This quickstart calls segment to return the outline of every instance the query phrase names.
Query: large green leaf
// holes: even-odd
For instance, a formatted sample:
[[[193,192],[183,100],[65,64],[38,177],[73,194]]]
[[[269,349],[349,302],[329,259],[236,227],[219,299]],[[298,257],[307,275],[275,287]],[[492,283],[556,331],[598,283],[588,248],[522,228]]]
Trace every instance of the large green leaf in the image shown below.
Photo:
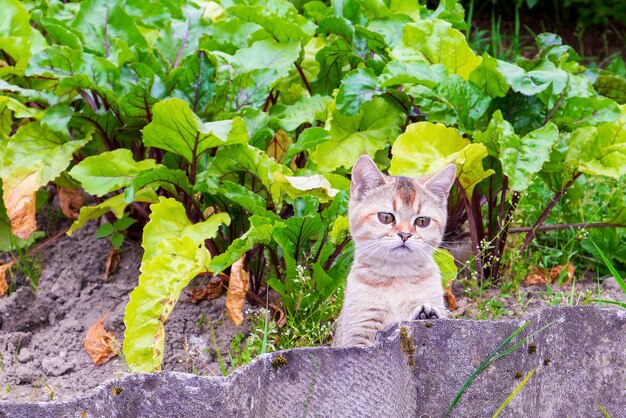
[[[332,97],[316,95],[314,96],[303,96],[299,98],[291,105],[279,104],[271,108],[271,116],[276,119],[276,124],[281,128],[287,131],[292,131],[298,128],[304,123],[312,124],[316,121],[324,122],[326,119],[326,113],[328,105],[332,102]]]
[[[595,127],[587,127],[579,128],[573,132],[566,158],[566,162],[570,165],[576,166],[579,171],[593,175],[601,175],[616,178],[626,175],[626,105],[620,105],[621,115],[619,119],[612,123],[603,123]]]
[[[600,94],[614,100],[620,104],[626,104],[626,78],[612,73],[608,71],[602,71],[596,80],[594,86]]]
[[[247,143],[247,133],[243,119],[236,117],[235,119],[203,123],[198,116],[193,113],[186,102],[175,98],[171,98],[157,103],[153,108],[153,121],[143,129],[143,140],[145,145],[152,146],[176,153],[184,158],[191,164],[195,164],[198,157],[207,150],[221,145],[242,144]]]
[[[270,199],[274,204],[275,208],[278,209],[282,206],[282,197],[284,193],[284,184],[275,180],[275,173],[279,173],[285,175],[291,175],[292,173],[288,167],[278,163],[261,150],[252,146],[247,144],[219,148],[206,174],[222,176],[239,172],[249,172],[258,179],[268,192]]]
[[[202,112],[210,103],[214,98],[217,68],[218,66],[216,58],[210,53],[204,50],[198,50],[197,53],[186,58],[182,65],[171,72],[168,76],[166,84],[174,86],[170,94],[174,97],[185,100],[191,106],[191,110],[196,113]]]
[[[363,104],[384,93],[384,90],[380,88],[378,80],[374,71],[368,68],[360,68],[349,73],[344,77],[336,99],[337,107],[340,111],[348,115],[354,115],[358,113]]]
[[[35,194],[38,189],[56,178],[68,165],[74,152],[87,143],[91,138],[90,134],[80,139],[71,140],[67,135],[54,131],[36,122],[31,122],[21,127],[9,140],[4,155],[4,159],[0,173],[2,178],[4,191],[3,196],[5,206],[16,236],[25,239],[36,229],[35,216]]]
[[[470,80],[483,89],[490,97],[504,97],[507,93],[509,91],[510,85],[498,69],[498,61],[484,52],[480,65],[474,69],[470,75]]]
[[[128,149],[118,149],[116,150],[102,153],[85,159],[71,169],[69,173],[72,177],[79,181],[84,189],[91,194],[102,196],[112,191],[117,190],[130,184],[134,177],[138,175],[141,171],[156,167],[156,162],[151,159],[146,159],[138,162],[133,159],[132,152]]]
[[[240,71],[245,72],[251,71],[257,69],[274,69],[279,76],[283,76],[292,68],[293,64],[299,56],[301,48],[299,42],[295,41],[281,43],[269,39],[265,39],[254,43],[248,48],[239,49],[233,58],[234,62]]]
[[[480,65],[482,58],[476,55],[468,45],[463,34],[452,26],[449,22],[437,19],[406,24],[403,29],[402,41],[393,50],[393,56],[402,61],[418,61],[430,64],[443,64],[450,74],[456,74],[465,80],[468,80],[473,70]]]
[[[402,115],[398,109],[381,97],[373,101],[365,103],[357,115],[352,116],[343,114],[331,106],[332,114],[327,121],[326,126],[330,134],[330,139],[318,144],[311,156],[312,160],[321,172],[329,172],[341,167],[350,169],[359,156],[365,153],[373,157],[376,152],[384,148],[399,132],[399,128],[402,121]]]
[[[560,94],[566,86],[568,81],[568,74],[564,71],[557,68],[552,62],[548,61],[543,62],[532,70],[528,71],[514,64],[508,63],[497,59],[497,70],[511,87],[513,91],[521,93],[525,95],[532,96],[542,92],[551,86],[554,94]]]
[[[134,21],[116,1],[103,2],[98,0],[85,0],[81,4],[72,26],[82,38],[86,49],[101,56],[112,58],[120,53],[119,48],[121,40],[128,46],[136,45],[141,48],[147,48],[148,44],[136,26]]]
[[[500,152],[499,159],[502,164],[503,174],[509,177],[509,186],[511,190],[519,192],[526,190],[532,182],[534,174],[538,173],[549,159],[552,148],[558,140],[559,132],[558,127],[549,121],[545,126],[530,132],[522,138],[515,134],[511,135],[503,135],[500,139]]]
[[[124,351],[129,369],[136,372],[152,372],[160,369],[164,351],[164,324],[179,298],[181,291],[198,273],[209,270],[210,254],[204,245],[204,241],[215,236],[220,225],[229,223],[230,219],[227,214],[217,214],[202,223],[192,225],[188,219],[182,204],[174,200],[161,197],[159,203],[152,205],[149,223],[145,226],[142,245],[144,249],[138,286],[131,292],[129,301],[126,307],[124,319],[125,326]]]
[[[442,283],[444,287],[449,283],[456,279],[457,274],[458,270],[455,263],[454,257],[450,253],[450,252],[444,249],[438,248],[433,253],[433,257],[439,268],[441,273],[442,279]]]
[[[562,105],[558,109],[551,120],[560,127],[570,130],[577,127],[596,125],[602,122],[614,122],[620,115],[620,110],[616,102],[611,99],[599,96],[601,97],[571,97],[563,101]]]
[[[418,122],[408,126],[405,133],[399,136],[392,148],[393,159],[392,157],[389,173],[396,176],[400,175],[414,177],[435,173],[450,163],[455,162],[457,166],[457,177],[469,196],[471,196],[475,185],[495,172],[491,169],[484,171],[482,161],[487,155],[487,149],[483,144],[471,143],[467,138],[463,138],[455,128],[450,128],[438,123]]]
[[[0,10],[2,10],[2,18],[0,21],[0,48],[3,52],[6,65],[0,69],[0,76],[12,73],[23,74],[29,59],[31,55],[39,51],[45,47],[46,41],[39,31],[36,30],[31,26],[29,13],[19,0],[0,0]],[[9,57],[14,61],[14,65],[10,65]]]

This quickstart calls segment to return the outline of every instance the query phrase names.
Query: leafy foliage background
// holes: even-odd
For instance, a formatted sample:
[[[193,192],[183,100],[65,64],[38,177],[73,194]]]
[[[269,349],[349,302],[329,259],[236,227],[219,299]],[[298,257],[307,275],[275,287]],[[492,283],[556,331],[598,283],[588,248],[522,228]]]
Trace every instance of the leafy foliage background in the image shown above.
[[[451,197],[447,236],[451,241],[467,221],[473,249],[472,268],[477,277],[498,279],[503,273],[508,232],[520,200],[535,181],[546,185],[534,225],[521,245],[524,251],[551,210],[578,180],[597,175],[621,179],[626,170],[626,79],[609,71],[585,69],[575,51],[553,34],[538,35],[536,57],[508,62],[473,52],[461,31],[465,26],[463,7],[454,0],[441,1],[435,10],[415,2],[373,0],[293,3],[284,1],[87,1],[79,2],[0,0],[5,19],[0,25],[0,153],[3,199],[0,246],[4,250],[30,244],[36,235],[36,191],[50,182],[84,190],[95,197],[96,205],[83,207],[70,233],[92,219],[133,217],[143,229],[144,254],[139,282],[126,309],[124,351],[131,370],[158,371],[163,357],[163,325],[183,289],[197,274],[227,272],[240,259],[245,273],[241,285],[257,296],[268,285],[280,295],[289,329],[327,321],[336,315],[352,254],[346,217],[350,169],[360,154],[367,153],[392,174],[416,176],[431,173],[454,161],[458,165],[458,184]],[[609,222],[625,223],[622,198],[607,215]],[[328,331],[312,341],[293,340],[293,344],[323,343]],[[442,252],[436,257],[450,270],[450,258]]]

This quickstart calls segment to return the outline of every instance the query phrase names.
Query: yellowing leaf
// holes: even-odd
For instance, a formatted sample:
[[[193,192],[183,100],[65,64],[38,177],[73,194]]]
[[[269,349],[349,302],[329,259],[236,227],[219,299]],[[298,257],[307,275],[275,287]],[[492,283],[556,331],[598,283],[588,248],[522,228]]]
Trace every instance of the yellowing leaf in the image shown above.
[[[393,51],[393,56],[402,61],[418,61],[430,64],[442,64],[447,69],[449,74],[456,74],[468,81],[471,72],[482,63],[482,58],[476,55],[468,45],[463,34],[446,21],[437,19],[431,20],[420,20],[419,22],[406,24],[403,28],[402,40]]]
[[[286,153],[287,149],[294,142],[285,131],[281,129],[279,129],[274,136],[270,142],[267,149],[267,154],[272,157],[275,161],[281,163]]]
[[[3,181],[4,201],[14,234],[23,239],[27,238],[36,230],[35,213],[35,194],[38,189],[57,177],[68,165],[73,153],[90,140],[90,135],[80,140],[71,140],[63,134],[52,130],[37,122],[31,122],[21,127],[9,140],[4,157],[4,163],[0,173]]]
[[[248,273],[244,268],[244,256],[231,265],[231,272],[226,300],[226,310],[228,318],[237,325],[241,325],[243,321],[243,308],[244,302],[249,285]]]
[[[493,174],[493,170],[483,170],[482,161],[487,155],[487,148],[482,144],[473,144],[467,139],[462,137],[456,129],[447,127],[441,123],[419,122],[408,126],[405,133],[399,136],[393,145],[392,150],[393,156],[389,173],[396,176],[400,175],[414,177],[435,173],[454,161],[457,166],[457,178],[470,197],[476,184]]]
[[[96,366],[97,365],[102,365],[112,358],[117,355],[117,351],[110,345],[114,338],[114,334],[106,331],[104,327],[104,322],[109,312],[107,312],[94,324],[88,329],[84,344],[84,348]]]

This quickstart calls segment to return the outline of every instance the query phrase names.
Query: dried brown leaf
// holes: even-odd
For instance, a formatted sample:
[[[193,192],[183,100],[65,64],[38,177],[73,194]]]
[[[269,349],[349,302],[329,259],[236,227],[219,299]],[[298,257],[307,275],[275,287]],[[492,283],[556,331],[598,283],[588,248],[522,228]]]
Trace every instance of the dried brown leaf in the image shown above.
[[[524,283],[528,286],[531,285],[541,284],[545,284],[549,282],[549,278],[545,273],[545,272],[536,267],[535,267],[533,271],[533,272],[526,276]]]
[[[107,257],[105,264],[105,270],[103,276],[103,280],[106,281],[109,279],[110,275],[116,272],[119,265],[120,258],[122,251],[114,247],[112,247]]]
[[[452,311],[456,310],[458,306],[456,298],[453,293],[452,291],[451,284],[448,284],[444,290],[444,298],[447,303],[448,308],[451,312]]]
[[[207,299],[208,300],[216,298],[222,295],[222,285],[220,277],[212,277],[207,284],[203,288],[199,289],[195,289],[191,291],[191,301],[194,303],[198,303],[203,300]]]
[[[11,266],[15,264],[15,261],[9,261],[11,262],[1,265],[0,266],[0,297],[4,296],[7,292],[9,288],[6,279],[6,272]]]
[[[567,278],[564,284],[569,283],[574,278],[575,272],[575,267],[570,261],[565,265],[561,265],[548,269],[547,273],[551,280],[552,281],[558,279],[561,274],[562,270],[566,269],[566,274],[565,274]]]
[[[82,189],[71,189],[57,186],[57,194],[59,199],[59,203],[62,213],[67,217],[71,219],[77,219],[78,217],[79,211],[83,204],[83,196]]]
[[[86,351],[91,358],[95,365],[101,365],[105,363],[113,357],[117,355],[116,349],[112,347],[111,343],[114,338],[114,334],[106,331],[104,327],[104,322],[109,313],[107,312],[93,325],[88,329],[84,345]]]
[[[7,183],[3,184],[4,190],[4,202],[12,227],[12,232],[18,237],[22,239],[26,239],[37,229],[35,217],[36,209],[36,190],[38,189],[37,178],[37,173],[32,173],[24,178],[20,183],[18,187],[13,188]]]
[[[248,273],[244,268],[244,256],[231,265],[231,272],[226,300],[226,309],[228,318],[237,325],[241,325],[243,321],[243,306],[249,284]]]

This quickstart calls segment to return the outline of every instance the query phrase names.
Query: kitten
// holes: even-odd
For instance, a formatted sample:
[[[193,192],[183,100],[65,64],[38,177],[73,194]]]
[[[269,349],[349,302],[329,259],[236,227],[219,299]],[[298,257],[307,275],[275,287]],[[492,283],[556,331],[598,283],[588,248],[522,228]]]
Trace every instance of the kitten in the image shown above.
[[[352,172],[349,207],[350,230],[355,246],[354,262],[347,279],[344,302],[338,321],[333,343],[334,347],[363,346],[373,343],[376,332],[393,323],[417,319],[440,318],[447,315],[440,272],[431,254],[441,243],[445,228],[447,215],[447,198],[456,174],[455,164],[450,164],[435,175],[415,179],[387,176],[381,173],[375,164],[366,154],[357,160]]]

